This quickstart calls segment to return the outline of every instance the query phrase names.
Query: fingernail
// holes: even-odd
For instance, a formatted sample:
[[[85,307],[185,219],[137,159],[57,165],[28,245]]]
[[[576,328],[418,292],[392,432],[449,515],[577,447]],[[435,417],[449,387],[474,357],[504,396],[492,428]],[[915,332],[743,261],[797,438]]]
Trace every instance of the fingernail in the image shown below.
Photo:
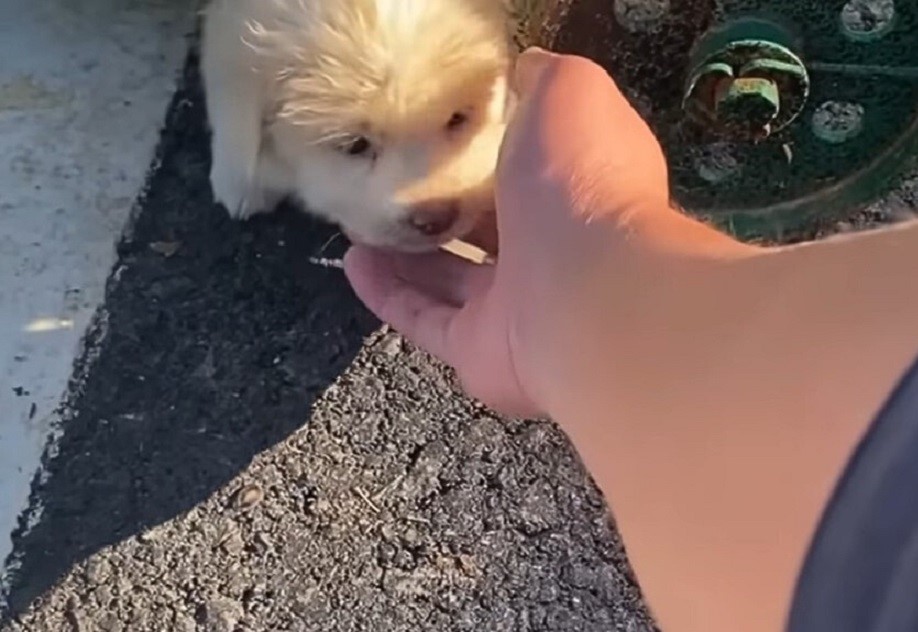
[[[539,47],[530,47],[518,56],[514,72],[514,85],[516,92],[520,95],[525,95],[533,89],[542,73],[551,61],[557,59],[557,55]]]

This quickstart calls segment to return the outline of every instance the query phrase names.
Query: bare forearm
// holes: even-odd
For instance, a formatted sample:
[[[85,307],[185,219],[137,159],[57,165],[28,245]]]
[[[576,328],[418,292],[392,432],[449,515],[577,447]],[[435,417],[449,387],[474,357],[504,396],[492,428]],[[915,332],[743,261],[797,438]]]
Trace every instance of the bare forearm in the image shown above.
[[[609,323],[603,297],[593,296],[593,322],[572,327],[558,346],[575,352],[559,361],[567,375],[553,415],[572,437],[597,481],[608,495],[632,561],[650,603],[666,631],[781,630],[798,569],[829,493],[858,440],[918,348],[918,223],[910,227],[744,257],[731,264],[688,264],[635,281],[634,306],[619,322]]]

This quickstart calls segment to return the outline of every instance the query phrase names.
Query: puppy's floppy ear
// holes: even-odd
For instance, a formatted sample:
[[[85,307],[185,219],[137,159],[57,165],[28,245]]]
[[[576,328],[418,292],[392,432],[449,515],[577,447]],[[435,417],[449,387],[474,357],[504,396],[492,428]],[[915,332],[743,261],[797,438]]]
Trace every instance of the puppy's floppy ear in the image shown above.
[[[465,0],[482,11],[501,12],[507,15],[511,15],[518,10],[519,5],[525,4],[528,0]]]

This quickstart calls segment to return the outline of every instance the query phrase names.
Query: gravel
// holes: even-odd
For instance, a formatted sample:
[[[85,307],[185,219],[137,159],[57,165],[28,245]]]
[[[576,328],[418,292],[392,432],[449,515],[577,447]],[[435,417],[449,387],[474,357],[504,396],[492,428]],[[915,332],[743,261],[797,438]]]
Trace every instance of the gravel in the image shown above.
[[[333,630],[643,631],[652,629],[605,505],[564,435],[550,422],[501,419],[458,393],[451,373],[377,322],[356,302],[339,269],[311,264],[309,259],[340,257],[342,244],[333,231],[289,210],[245,224],[231,223],[212,202],[207,181],[208,150],[196,61],[192,59],[168,117],[159,160],[132,232],[119,247],[119,259],[83,365],[78,368],[66,428],[33,491],[32,507],[15,536],[14,579],[0,624],[3,632],[101,631],[255,632]]]

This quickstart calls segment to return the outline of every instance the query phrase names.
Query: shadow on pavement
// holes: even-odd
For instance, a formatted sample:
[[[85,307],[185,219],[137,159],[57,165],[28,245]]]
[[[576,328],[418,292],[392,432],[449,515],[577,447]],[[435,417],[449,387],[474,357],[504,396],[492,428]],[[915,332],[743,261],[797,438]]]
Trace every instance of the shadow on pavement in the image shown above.
[[[34,484],[32,507],[42,512],[37,525],[27,530],[28,515],[14,536],[15,554],[21,565],[12,578],[9,616],[21,613],[73,566],[105,546],[134,537],[192,508],[234,478],[261,451],[284,440],[307,421],[314,400],[346,368],[376,323],[355,300],[340,271],[308,264],[309,255],[337,256],[345,246],[332,230],[289,210],[244,224],[234,223],[212,201],[208,183],[209,151],[195,58],[189,60],[181,86],[171,106],[159,153],[161,163],[154,172],[132,234],[119,245],[119,263],[109,283],[104,316],[89,336],[90,350],[75,374],[84,376],[67,406],[63,435],[52,458],[47,458],[45,476]]]

